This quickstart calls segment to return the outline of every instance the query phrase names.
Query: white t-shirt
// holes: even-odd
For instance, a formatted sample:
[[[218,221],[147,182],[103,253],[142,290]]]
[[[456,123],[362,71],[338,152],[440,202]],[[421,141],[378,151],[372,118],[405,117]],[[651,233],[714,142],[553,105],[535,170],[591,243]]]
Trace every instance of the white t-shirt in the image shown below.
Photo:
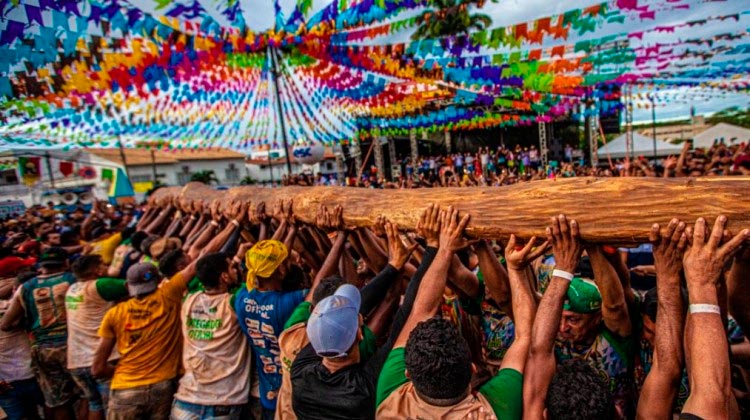
[[[34,374],[31,368],[31,352],[29,340],[26,333],[22,328],[8,332],[0,331],[0,380],[10,382],[33,378]],[[0,300],[0,320],[5,315],[13,299],[7,300]],[[20,286],[15,293],[19,293],[21,289]]]
[[[96,280],[72,283],[66,292],[65,305],[68,330],[67,347],[67,359],[68,369],[84,368],[92,366],[95,352],[101,339],[98,335],[98,331],[105,314],[115,304],[102,298],[96,290]],[[115,348],[109,360],[115,360],[120,357]]]
[[[248,341],[239,326],[237,318],[230,302],[232,296],[227,293],[211,295],[201,291],[188,296],[183,303],[181,313],[183,340],[183,365],[186,373],[180,380],[175,398],[184,402],[203,405],[238,405],[247,403],[250,390],[250,376],[251,362]]]

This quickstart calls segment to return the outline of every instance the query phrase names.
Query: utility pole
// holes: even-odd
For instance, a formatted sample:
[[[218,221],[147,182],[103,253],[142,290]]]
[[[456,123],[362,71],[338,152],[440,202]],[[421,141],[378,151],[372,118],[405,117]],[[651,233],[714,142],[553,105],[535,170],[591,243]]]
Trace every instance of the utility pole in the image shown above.
[[[655,99],[653,93],[649,97],[651,101],[652,119],[652,126],[653,148],[653,157],[655,161],[657,158],[657,148],[656,127],[655,104]]]
[[[118,142],[121,159],[123,163],[124,169],[127,177],[130,179],[129,174],[129,172],[126,157],[124,147],[122,143],[121,139],[118,138]]]
[[[50,184],[52,188],[55,188],[55,182],[51,164],[50,160],[50,156],[49,152],[45,152],[45,159],[48,175],[49,173]]]
[[[285,151],[287,170],[288,171],[287,176],[291,177],[292,170],[287,137],[279,90],[278,81],[278,70],[274,50],[269,45],[268,52],[271,58],[271,72],[273,76],[275,91],[275,97],[277,105],[279,118],[279,122],[282,134],[282,138]]]
[[[155,152],[152,147],[150,151],[151,156],[154,185],[156,185],[158,182],[157,172],[155,158]]]

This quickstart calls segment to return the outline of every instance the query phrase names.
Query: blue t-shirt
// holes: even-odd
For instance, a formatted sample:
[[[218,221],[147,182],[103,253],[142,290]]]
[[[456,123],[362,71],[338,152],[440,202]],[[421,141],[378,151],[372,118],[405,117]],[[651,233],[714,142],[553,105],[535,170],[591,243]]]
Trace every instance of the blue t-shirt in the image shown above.
[[[294,310],[305,298],[308,290],[289,292],[248,290],[244,287],[237,293],[234,304],[240,327],[249,339],[259,377],[260,387],[260,398],[263,407],[270,410],[275,409],[277,394],[282,382],[281,371],[282,367],[278,337],[283,331],[284,325]]]

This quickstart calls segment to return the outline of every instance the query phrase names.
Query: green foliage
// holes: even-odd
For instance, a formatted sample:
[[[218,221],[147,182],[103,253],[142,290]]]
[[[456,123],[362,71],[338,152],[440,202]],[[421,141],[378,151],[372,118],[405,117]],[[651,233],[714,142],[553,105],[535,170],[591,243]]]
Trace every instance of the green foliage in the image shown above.
[[[192,174],[190,181],[193,182],[200,182],[209,185],[213,183],[217,183],[219,182],[213,170],[204,170]]]
[[[245,176],[240,182],[240,185],[254,185],[258,182],[255,179],[248,175],[249,176]]]
[[[748,128],[750,128],[750,108],[743,109],[739,107],[735,106],[723,110],[714,114],[710,117],[706,118],[706,122],[711,124],[726,123]]]
[[[492,24],[492,20],[488,15],[482,14],[471,14],[468,7],[475,4],[480,8],[483,4],[483,0],[432,0],[429,7],[419,16],[420,25],[412,36],[413,40],[424,39],[429,39],[452,35],[468,34],[471,30],[481,31],[489,28]]]

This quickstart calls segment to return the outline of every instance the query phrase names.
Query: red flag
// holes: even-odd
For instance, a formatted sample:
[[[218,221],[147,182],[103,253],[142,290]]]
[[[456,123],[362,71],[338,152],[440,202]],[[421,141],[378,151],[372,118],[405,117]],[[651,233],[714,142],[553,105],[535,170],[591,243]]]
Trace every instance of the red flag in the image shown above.
[[[63,176],[67,177],[71,175],[73,172],[74,167],[72,162],[61,161],[60,163],[59,161],[59,169]]]

